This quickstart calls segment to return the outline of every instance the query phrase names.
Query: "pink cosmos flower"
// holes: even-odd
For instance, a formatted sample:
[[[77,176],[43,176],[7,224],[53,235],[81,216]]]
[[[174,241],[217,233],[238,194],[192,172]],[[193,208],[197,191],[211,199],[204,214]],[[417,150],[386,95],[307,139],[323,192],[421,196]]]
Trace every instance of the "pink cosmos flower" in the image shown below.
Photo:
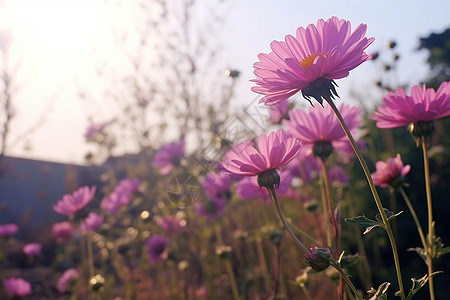
[[[96,230],[103,224],[104,218],[104,217],[92,212],[90,212],[87,217],[83,220],[81,221],[80,226],[81,233],[86,235],[87,233],[92,232]]]
[[[79,274],[77,270],[73,268],[70,268],[65,271],[59,279],[57,283],[57,288],[60,293],[64,293],[68,288],[71,283],[77,278],[78,278]]]
[[[13,235],[17,233],[18,229],[17,225],[12,223],[8,224],[0,225],[0,236],[3,236],[8,237]]]
[[[75,191],[71,194],[67,194],[53,206],[54,211],[63,215],[70,216],[74,214],[78,211],[82,209],[91,201],[94,196],[97,187],[94,186],[90,188],[86,186],[84,186]]]
[[[376,171],[371,174],[374,184],[381,187],[394,186],[403,183],[403,178],[411,169],[410,165],[404,165],[401,159],[400,153],[394,158],[388,158],[387,162],[381,161],[376,162]]]
[[[154,263],[161,259],[164,255],[166,251],[170,241],[169,239],[163,236],[159,235],[154,235],[148,239],[147,244],[148,255],[150,263]]]
[[[101,202],[101,207],[106,210],[110,214],[115,214],[121,206],[128,205],[131,200],[132,196],[139,188],[140,184],[140,180],[137,178],[132,179],[126,178],[120,181],[109,196],[104,198]]]
[[[270,119],[270,122],[274,124],[278,124],[280,123],[282,119],[287,117],[287,113],[290,105],[289,101],[280,101],[282,102],[278,102],[270,107],[269,115]]]
[[[387,96],[383,98],[383,104],[377,108],[372,117],[378,128],[393,128],[405,126],[417,122],[426,122],[445,117],[450,115],[450,82],[443,82],[436,92],[433,88],[426,88],[425,83],[421,89],[418,85],[411,87],[411,96],[408,96],[403,88],[399,88],[394,92],[390,92]]]
[[[153,160],[153,166],[159,169],[159,173],[162,175],[166,175],[170,173],[173,167],[178,165],[185,152],[185,142],[182,138],[182,140],[175,142],[169,143],[162,146],[156,153]]]
[[[30,244],[26,244],[23,248],[23,251],[27,256],[32,257],[37,256],[41,254],[42,245],[38,243],[28,243]]]
[[[249,176],[254,176],[269,170],[274,170],[287,164],[293,159],[294,159],[300,150],[301,145],[297,139],[292,137],[287,137],[287,136],[283,129],[280,129],[275,132],[271,132],[268,136],[264,135],[260,136],[258,140],[258,150],[253,146],[246,143],[246,147],[242,147],[238,146],[234,151],[230,151],[226,154],[222,165],[227,171],[231,173]]]
[[[70,239],[73,235],[73,227],[72,223],[65,221],[63,222],[55,223],[52,227],[52,233],[55,238],[57,243],[61,243]]]
[[[30,283],[22,278],[10,278],[3,280],[3,282],[4,286],[8,293],[12,295],[13,296],[22,297],[30,295],[32,292]]]
[[[340,79],[349,75],[349,71],[355,68],[364,62],[370,60],[371,56],[363,51],[373,42],[374,38],[365,38],[367,26],[363,24],[359,25],[352,33],[350,22],[336,17],[332,17],[326,21],[322,19],[318,20],[316,25],[312,24],[308,25],[306,29],[302,27],[298,28],[295,36],[287,35],[284,41],[274,41],[270,44],[272,51],[268,54],[262,53],[258,55],[259,61],[254,64],[256,79],[252,80],[257,86],[253,87],[252,91],[265,96],[259,102],[271,105],[289,98],[301,90],[304,97],[309,100],[312,96],[322,105],[322,99],[329,101],[334,98],[333,94],[337,95],[334,85],[334,79]]]
[[[210,172],[206,174],[204,182],[201,185],[202,190],[209,199],[213,199],[218,198],[225,199],[229,198],[230,194],[231,177],[229,173],[223,172]]]
[[[315,145],[319,143],[331,143],[334,149],[346,149],[349,143],[345,133],[331,107],[328,105],[323,108],[321,107],[310,107],[308,113],[301,109],[290,110],[289,114],[290,120],[284,120],[284,123],[287,127],[289,132],[301,141],[304,146],[308,149],[307,154],[311,153]],[[347,125],[352,132],[352,134],[361,123],[360,112],[360,108],[350,106],[345,104],[341,104],[339,109]]]

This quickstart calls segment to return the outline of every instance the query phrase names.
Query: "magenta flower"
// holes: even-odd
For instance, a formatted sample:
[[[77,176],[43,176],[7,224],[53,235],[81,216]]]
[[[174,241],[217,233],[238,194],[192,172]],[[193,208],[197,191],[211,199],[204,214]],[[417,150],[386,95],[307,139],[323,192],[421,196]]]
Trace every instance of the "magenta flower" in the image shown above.
[[[300,140],[306,149],[308,154],[321,144],[330,144],[335,149],[344,149],[348,147],[348,140],[344,131],[341,126],[332,109],[329,105],[323,107],[310,107],[308,113],[301,109],[290,110],[289,114],[290,120],[284,120],[284,123],[287,127],[290,133]],[[360,108],[356,107],[352,107],[345,104],[341,104],[339,109],[350,130],[354,132],[361,122],[360,115]]]
[[[131,200],[132,196],[139,188],[140,184],[140,180],[137,178],[132,179],[126,178],[120,181],[109,196],[104,198],[101,202],[101,207],[107,211],[111,215],[116,213],[121,206],[128,205]]]
[[[72,216],[78,211],[82,209],[91,201],[94,196],[97,187],[94,186],[90,188],[86,186],[84,186],[75,191],[71,194],[67,194],[53,206],[54,211],[63,215]]]
[[[421,89],[418,85],[411,88],[411,94],[409,97],[403,88],[399,88],[394,92],[390,92],[387,96],[383,98],[383,104],[377,108],[372,117],[378,128],[393,128],[400,127],[419,122],[426,122],[445,117],[450,115],[450,82],[443,82],[436,92],[433,88],[426,88],[425,83]]]
[[[262,53],[258,55],[259,61],[254,64],[256,79],[252,80],[257,86],[253,87],[252,91],[265,96],[259,102],[271,105],[289,98],[301,90],[304,97],[309,101],[310,97],[314,97],[322,105],[322,99],[329,101],[334,98],[333,94],[337,95],[334,85],[334,79],[340,79],[349,75],[349,71],[355,68],[364,62],[370,60],[371,56],[363,51],[373,42],[374,38],[365,38],[367,26],[363,24],[359,25],[352,33],[350,22],[336,17],[332,17],[326,21],[322,19],[318,20],[316,25],[312,24],[308,25],[306,29],[301,27],[296,30],[296,37],[287,34],[284,41],[274,41],[270,44],[272,51],[268,54]]]
[[[211,199],[207,199],[203,201],[197,202],[195,205],[195,209],[197,214],[204,217],[211,218],[216,216],[221,212],[223,211],[226,205],[226,201],[224,199],[216,197],[216,198]]]
[[[206,174],[204,182],[201,185],[202,190],[209,199],[221,198],[222,199],[228,199],[230,196],[231,175],[229,173],[221,172],[216,173],[211,171],[210,173]]]
[[[222,163],[223,167],[229,172],[231,173],[249,176],[254,176],[267,171],[276,169],[287,164],[296,157],[301,147],[300,143],[296,138],[288,137],[282,128],[276,132],[271,132],[268,136],[264,135],[260,136],[258,142],[258,151],[254,146],[246,144],[246,148],[238,147],[237,146],[236,151],[230,151],[225,155],[225,159]]]
[[[185,148],[185,142],[183,139],[177,142],[174,142],[163,145],[156,153],[153,160],[153,166],[159,169],[159,173],[162,175],[166,175],[170,173],[174,166],[178,166],[182,157],[184,156]]]
[[[154,263],[161,259],[165,254],[170,241],[169,239],[163,236],[159,235],[154,235],[148,239],[147,244],[148,255],[150,263]]]
[[[343,184],[347,184],[350,178],[350,176],[349,175],[344,173],[342,167],[338,165],[334,165],[328,172],[329,178],[332,183],[335,182],[339,182]]]
[[[17,233],[18,229],[17,225],[12,223],[8,224],[0,225],[0,236],[3,236],[8,237],[13,235]]]
[[[108,122],[103,122],[95,124],[92,124],[88,126],[84,134],[85,139],[88,141],[93,141],[101,137],[104,133],[105,128],[111,124],[113,122],[111,121],[106,121]]]
[[[70,239],[73,235],[73,227],[72,223],[65,221],[63,222],[55,223],[52,227],[52,233],[56,240],[56,242],[61,243]]]
[[[3,282],[4,286],[8,293],[12,295],[12,296],[21,297],[27,296],[31,294],[32,292],[30,283],[22,278],[11,278],[3,280]]]
[[[30,244],[26,244],[23,248],[23,251],[26,255],[30,257],[34,257],[39,255],[41,254],[42,246],[41,244],[37,243],[28,243]]]
[[[401,159],[400,153],[394,158],[388,158],[387,162],[381,161],[376,162],[376,171],[371,174],[374,184],[381,187],[393,186],[394,187],[404,183],[404,177],[411,169],[410,165],[404,165]]]
[[[73,282],[78,278],[79,274],[77,270],[73,268],[69,268],[71,269],[67,269],[58,280],[57,283],[57,288],[60,293],[64,293]]]
[[[91,211],[85,219],[81,221],[80,225],[80,229],[82,234],[86,234],[90,232],[92,232],[96,230],[103,224],[104,218],[104,217],[92,212]]]
[[[278,102],[270,107],[269,115],[270,119],[271,124],[279,124],[283,118],[287,118],[287,113],[290,105],[289,101],[280,101],[282,102]]]
[[[168,215],[163,217],[156,220],[157,223],[165,233],[177,233],[181,231],[184,227],[186,223],[182,223],[182,220],[174,216],[173,216]]]

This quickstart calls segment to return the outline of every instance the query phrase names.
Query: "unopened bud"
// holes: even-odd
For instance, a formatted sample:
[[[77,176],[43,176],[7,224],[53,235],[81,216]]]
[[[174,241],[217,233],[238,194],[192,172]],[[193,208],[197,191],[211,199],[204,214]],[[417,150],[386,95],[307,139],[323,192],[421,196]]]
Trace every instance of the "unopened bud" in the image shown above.
[[[328,250],[322,248],[314,247],[313,246],[305,255],[306,261],[309,266],[316,271],[322,271],[328,268],[330,264],[331,256]]]

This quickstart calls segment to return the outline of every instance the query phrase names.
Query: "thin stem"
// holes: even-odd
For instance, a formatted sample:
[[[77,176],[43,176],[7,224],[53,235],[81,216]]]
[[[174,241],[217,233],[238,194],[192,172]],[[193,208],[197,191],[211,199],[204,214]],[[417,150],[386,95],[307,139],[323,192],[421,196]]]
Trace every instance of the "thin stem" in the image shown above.
[[[310,251],[309,250],[298,238],[292,230],[288,224],[281,210],[276,194],[274,187],[269,187],[267,189],[272,199],[275,203],[277,208],[278,213],[282,222],[286,229],[289,233],[294,239],[301,248],[306,252]]]
[[[422,244],[425,250],[427,251],[428,246],[427,245],[426,239],[421,226],[420,222],[409,198],[403,188],[404,187],[399,187],[398,189],[402,196],[405,202],[409,209],[414,221],[418,231]]]
[[[367,180],[374,199],[376,205],[381,217],[390,242],[393,254],[398,284],[399,286],[399,296],[403,299],[405,299],[405,295],[402,278],[398,253],[396,243],[389,221],[385,212],[377,191],[374,184],[369,170],[364,158],[355,141],[349,129],[334,102],[330,100],[331,101],[327,101],[335,113],[350,142],[359,161],[361,165]]]
[[[332,225],[334,241],[335,251],[334,250],[336,258],[339,254],[339,238],[338,225],[335,216],[331,197],[330,182],[328,172],[325,161],[322,159],[320,159],[321,163],[322,172],[326,198],[328,209]]]
[[[321,200],[322,210],[323,216],[325,220],[324,225],[325,223],[326,239],[326,243],[327,247],[331,249],[332,247],[332,235],[329,220],[329,213],[327,205],[326,187],[322,186],[321,193]]]
[[[424,166],[424,170],[426,190],[427,203],[428,213],[428,243],[427,252],[429,284],[430,299],[433,300],[435,299],[434,286],[434,281],[433,276],[430,275],[433,273],[433,263],[432,259],[434,254],[433,243],[434,234],[433,217],[432,206],[431,189],[430,176],[429,163],[427,142],[425,136],[422,136],[421,139],[423,152]]]
[[[94,275],[94,267],[93,254],[92,243],[91,234],[89,233],[88,232],[86,236],[87,242],[87,248],[88,264],[89,276],[91,279]]]
[[[301,235],[307,239],[311,242],[312,242],[312,244],[320,246],[320,243],[313,237],[303,230],[299,228],[294,224],[291,222],[287,220],[290,226]]]
[[[345,281],[352,291],[358,300],[363,300],[363,299],[357,291],[357,290],[353,284],[348,277],[348,275],[344,272],[339,263],[339,262],[333,260],[332,259],[331,264],[340,274],[342,279],[343,277]]]

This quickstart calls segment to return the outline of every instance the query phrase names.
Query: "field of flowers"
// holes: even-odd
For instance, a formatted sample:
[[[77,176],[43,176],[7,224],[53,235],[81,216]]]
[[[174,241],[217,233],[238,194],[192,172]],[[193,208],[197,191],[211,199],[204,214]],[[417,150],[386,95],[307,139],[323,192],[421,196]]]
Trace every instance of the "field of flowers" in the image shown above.
[[[450,81],[439,82],[435,88],[417,84],[408,89],[401,87],[387,92],[374,112],[341,100],[335,80],[351,77],[350,71],[377,57],[366,52],[374,39],[366,36],[366,24],[352,28],[349,21],[333,17],[298,29],[295,35],[271,43],[271,53],[261,53],[254,65],[254,92],[262,95],[259,105],[271,108],[263,128],[271,128],[263,135],[246,137],[237,143],[220,135],[215,135],[206,148],[188,153],[188,140],[183,136],[156,149],[144,149],[129,163],[123,162],[112,165],[93,184],[79,187],[52,203],[54,213],[64,216],[65,220],[52,225],[51,238],[41,241],[16,239],[15,235],[21,228],[15,224],[0,224],[0,299],[372,299],[446,299],[450,282],[448,272],[450,265],[444,254],[450,252],[447,214],[448,208],[449,145]],[[86,133],[86,139],[103,147],[107,146],[109,122],[90,127]],[[236,121],[220,132],[240,124]]]

